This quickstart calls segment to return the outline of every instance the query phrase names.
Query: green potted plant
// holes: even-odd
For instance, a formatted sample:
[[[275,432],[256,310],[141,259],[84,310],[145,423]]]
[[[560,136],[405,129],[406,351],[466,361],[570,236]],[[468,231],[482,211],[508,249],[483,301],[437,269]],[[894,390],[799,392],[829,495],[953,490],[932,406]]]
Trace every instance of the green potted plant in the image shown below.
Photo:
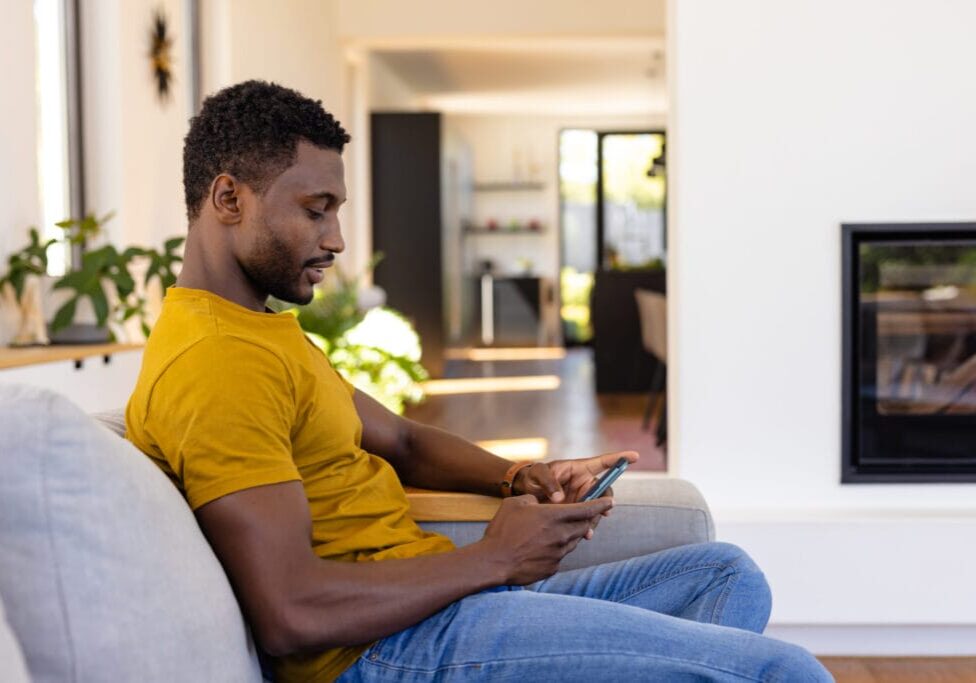
[[[133,263],[139,259],[148,259],[148,264],[143,280],[145,286],[154,278],[159,278],[163,289],[175,283],[176,277],[174,267],[183,260],[177,252],[184,241],[184,237],[175,237],[166,241],[162,252],[149,248],[131,246],[121,251],[110,244],[84,250],[78,267],[65,275],[54,284],[54,290],[65,290],[70,294],[56,312],[50,326],[52,340],[56,343],[94,343],[116,340],[123,325],[134,317],[138,319],[143,334],[148,337],[150,330],[147,318],[145,297],[139,292],[132,273]],[[65,231],[65,239],[71,244],[87,244],[98,240],[103,235],[103,225],[114,216],[110,213],[98,219],[93,213],[79,219],[69,219],[56,224]],[[90,303],[94,316],[94,323],[75,323],[79,304],[85,299]]]

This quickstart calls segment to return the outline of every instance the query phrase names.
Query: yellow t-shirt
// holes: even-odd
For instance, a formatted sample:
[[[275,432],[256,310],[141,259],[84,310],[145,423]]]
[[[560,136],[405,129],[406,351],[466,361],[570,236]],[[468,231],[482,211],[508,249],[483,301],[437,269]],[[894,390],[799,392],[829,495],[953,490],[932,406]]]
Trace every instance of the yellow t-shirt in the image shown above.
[[[361,449],[362,426],[352,401],[353,387],[338,376],[322,352],[308,341],[293,315],[254,312],[207,291],[173,287],[167,292],[162,313],[145,348],[141,372],[126,412],[127,438],[148,456],[175,482],[194,510],[224,495],[257,486],[301,479],[309,504],[312,520],[312,548],[320,558],[345,561],[373,561],[445,552],[455,547],[446,537],[425,532],[409,517],[406,496],[393,468],[384,460]],[[276,665],[277,681],[331,680],[351,665],[367,646],[332,649],[316,655],[281,658]]]

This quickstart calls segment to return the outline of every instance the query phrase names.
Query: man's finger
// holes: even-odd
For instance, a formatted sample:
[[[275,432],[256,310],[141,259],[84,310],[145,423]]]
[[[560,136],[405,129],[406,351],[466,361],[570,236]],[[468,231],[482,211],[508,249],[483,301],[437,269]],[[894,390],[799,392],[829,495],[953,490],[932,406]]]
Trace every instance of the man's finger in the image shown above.
[[[612,468],[620,458],[624,458],[631,464],[637,461],[640,457],[638,451],[627,450],[599,455],[588,460],[599,465],[599,471]]]
[[[540,489],[544,496],[553,502],[560,502],[565,499],[565,495],[560,484],[548,466],[543,463],[537,463],[538,466],[534,466],[529,469],[529,475]]]
[[[550,514],[563,521],[578,521],[589,520],[596,516],[601,515],[613,506],[613,499],[602,497],[591,501],[561,505],[552,507]]]

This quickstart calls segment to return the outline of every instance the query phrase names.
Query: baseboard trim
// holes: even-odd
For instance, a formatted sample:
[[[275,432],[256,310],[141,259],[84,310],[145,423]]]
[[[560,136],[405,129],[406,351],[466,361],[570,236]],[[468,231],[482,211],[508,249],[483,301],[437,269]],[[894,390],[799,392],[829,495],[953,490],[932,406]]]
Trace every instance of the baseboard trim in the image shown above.
[[[819,656],[976,656],[976,625],[792,625],[772,624],[767,628],[766,635],[802,646]]]

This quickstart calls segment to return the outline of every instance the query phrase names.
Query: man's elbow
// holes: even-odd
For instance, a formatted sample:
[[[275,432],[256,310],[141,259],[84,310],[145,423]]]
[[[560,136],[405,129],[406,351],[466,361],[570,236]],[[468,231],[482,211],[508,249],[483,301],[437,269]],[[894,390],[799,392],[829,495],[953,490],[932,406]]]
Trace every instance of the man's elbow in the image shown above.
[[[281,657],[294,654],[298,651],[299,635],[292,624],[293,620],[280,609],[273,614],[254,615],[250,621],[254,637],[259,647],[271,657]]]
[[[331,627],[320,619],[314,620],[307,619],[300,609],[275,610],[274,615],[267,615],[253,624],[254,638],[265,653],[273,657],[283,657],[325,650],[342,644],[340,634],[332,632]]]

